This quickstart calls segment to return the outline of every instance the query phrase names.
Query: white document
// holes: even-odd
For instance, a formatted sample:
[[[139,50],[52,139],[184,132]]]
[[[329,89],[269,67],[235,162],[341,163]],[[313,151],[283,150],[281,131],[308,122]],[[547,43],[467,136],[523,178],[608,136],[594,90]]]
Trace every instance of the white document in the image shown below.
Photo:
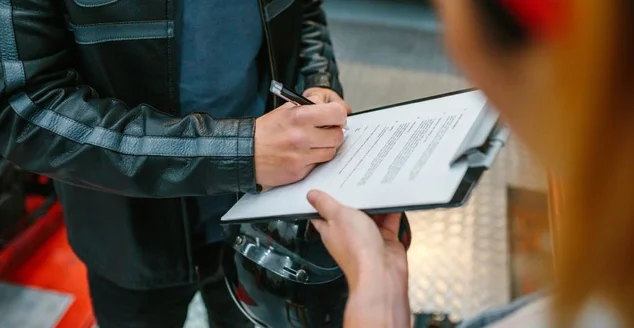
[[[275,188],[257,195],[246,195],[222,218],[222,222],[274,217],[312,214],[316,212],[306,199],[307,193],[314,188],[325,191],[344,204],[354,208],[367,210],[374,209],[417,206],[428,204],[443,204],[450,201],[468,169],[466,161],[453,162],[456,154],[486,115],[486,100],[478,90],[449,96],[355,115],[348,118],[349,129],[346,133],[345,141],[332,161],[319,166],[303,180],[293,184]]]

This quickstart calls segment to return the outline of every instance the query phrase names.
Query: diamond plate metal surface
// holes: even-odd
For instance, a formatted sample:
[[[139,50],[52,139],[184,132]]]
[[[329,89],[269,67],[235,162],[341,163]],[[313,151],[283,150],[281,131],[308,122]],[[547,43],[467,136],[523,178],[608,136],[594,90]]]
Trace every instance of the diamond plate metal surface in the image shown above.
[[[532,168],[530,173],[522,169],[533,162],[518,142],[512,141],[502,153],[493,168],[484,175],[468,203],[464,206],[456,209],[408,213],[413,232],[413,243],[408,255],[410,270],[410,303],[414,312],[446,312],[461,318],[468,318],[488,308],[505,304],[510,301],[510,273],[506,189],[509,184],[536,188],[543,187],[541,171]]]

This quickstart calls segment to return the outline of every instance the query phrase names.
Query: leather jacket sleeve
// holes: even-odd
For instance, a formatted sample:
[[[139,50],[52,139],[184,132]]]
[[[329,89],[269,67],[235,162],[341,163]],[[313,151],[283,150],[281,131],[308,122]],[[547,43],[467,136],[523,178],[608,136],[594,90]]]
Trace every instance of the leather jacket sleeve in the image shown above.
[[[301,65],[301,73],[304,78],[304,86],[306,89],[312,87],[323,87],[332,89],[343,97],[343,92],[341,84],[339,80],[339,73],[330,36],[328,30],[325,14],[321,6],[323,0],[304,0],[304,7],[302,29],[302,36],[300,53]]]
[[[207,115],[195,114],[182,118],[171,117],[143,104],[129,109],[121,100],[100,98],[95,90],[81,82],[81,78],[73,68],[62,11],[54,7],[57,1],[12,1],[0,0],[0,126],[0,156],[25,170],[44,175],[60,181],[82,187],[133,197],[152,197],[156,198],[205,195],[221,192],[256,192],[253,152],[254,118],[216,120]]]

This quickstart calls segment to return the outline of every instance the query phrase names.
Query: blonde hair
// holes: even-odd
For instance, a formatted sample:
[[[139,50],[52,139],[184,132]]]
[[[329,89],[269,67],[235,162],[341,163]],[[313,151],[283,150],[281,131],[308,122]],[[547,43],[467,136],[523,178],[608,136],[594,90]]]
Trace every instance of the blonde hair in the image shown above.
[[[552,119],[561,122],[560,141],[564,154],[549,154],[565,158],[558,173],[564,201],[561,211],[556,213],[555,250],[557,285],[556,312],[559,317],[557,327],[570,326],[583,305],[592,297],[600,297],[616,310],[628,326],[634,325],[634,312],[631,308],[634,303],[634,62],[634,53],[629,50],[634,44],[634,7],[631,0],[569,0],[566,14],[570,17],[567,31],[562,37],[552,41],[550,65],[553,72],[551,92],[534,105],[545,106],[552,112]]]

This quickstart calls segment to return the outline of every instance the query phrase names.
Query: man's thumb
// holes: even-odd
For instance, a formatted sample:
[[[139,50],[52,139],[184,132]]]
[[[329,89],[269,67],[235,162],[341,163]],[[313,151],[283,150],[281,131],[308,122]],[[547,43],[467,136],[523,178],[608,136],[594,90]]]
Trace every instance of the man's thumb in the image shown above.
[[[307,198],[309,202],[319,213],[321,217],[327,221],[332,221],[330,220],[336,219],[336,215],[341,212],[340,210],[343,205],[342,205],[329,195],[321,191],[313,190],[308,193]]]

